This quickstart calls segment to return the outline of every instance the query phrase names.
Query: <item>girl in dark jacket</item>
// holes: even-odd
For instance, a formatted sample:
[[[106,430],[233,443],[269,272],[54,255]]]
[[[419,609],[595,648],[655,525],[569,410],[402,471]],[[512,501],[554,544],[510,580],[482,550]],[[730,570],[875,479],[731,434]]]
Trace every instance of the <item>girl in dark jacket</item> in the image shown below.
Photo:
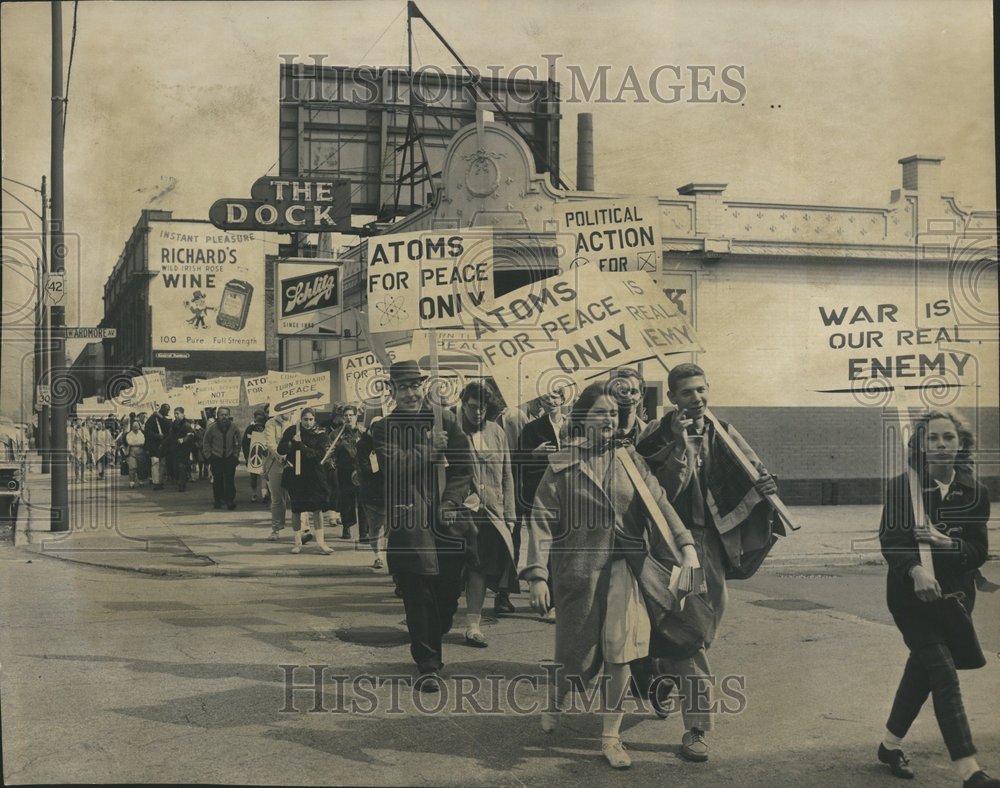
[[[284,471],[281,485],[288,491],[293,514],[313,514],[316,544],[323,553],[330,554],[334,551],[325,544],[323,525],[323,511],[327,505],[329,490],[326,473],[322,465],[328,439],[326,431],[317,424],[315,410],[306,407],[301,414],[299,424],[289,427],[283,434],[278,446],[278,453],[286,457],[291,466]],[[301,552],[302,544],[301,518],[293,518],[294,545],[291,552],[297,554]]]
[[[909,445],[908,461],[921,482],[926,522],[915,526],[907,473],[888,482],[880,529],[881,550],[888,564],[887,605],[910,653],[889,716],[885,738],[878,748],[878,760],[889,765],[894,776],[909,779],[914,775],[902,750],[902,741],[929,694],[933,697],[935,715],[949,753],[966,788],[997,788],[1000,783],[979,768],[962,699],[955,664],[939,618],[944,609],[934,603],[944,595],[955,594],[971,614],[976,596],[974,574],[987,558],[987,524],[990,506],[985,488],[973,478],[971,452],[974,438],[956,415],[945,411],[931,411],[918,418]],[[920,564],[919,543],[929,544],[933,559],[933,575]]]

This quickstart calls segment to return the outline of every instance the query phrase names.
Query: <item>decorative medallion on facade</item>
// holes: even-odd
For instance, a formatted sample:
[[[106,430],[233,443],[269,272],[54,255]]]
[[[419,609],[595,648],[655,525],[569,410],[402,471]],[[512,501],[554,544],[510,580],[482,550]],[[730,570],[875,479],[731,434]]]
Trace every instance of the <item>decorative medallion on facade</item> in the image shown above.
[[[495,160],[505,158],[505,154],[491,152],[479,147],[475,153],[462,157],[469,162],[465,178],[465,185],[471,195],[478,197],[485,197],[493,195],[499,186],[500,178],[500,170]]]

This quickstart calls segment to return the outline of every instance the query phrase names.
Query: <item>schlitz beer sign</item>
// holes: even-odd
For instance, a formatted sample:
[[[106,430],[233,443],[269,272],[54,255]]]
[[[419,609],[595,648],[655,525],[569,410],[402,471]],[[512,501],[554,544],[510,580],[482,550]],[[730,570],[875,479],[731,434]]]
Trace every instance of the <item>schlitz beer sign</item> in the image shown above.
[[[234,231],[251,230],[290,233],[345,232],[350,230],[351,208],[351,181],[317,177],[275,177],[265,176],[256,180],[252,186],[250,199],[221,199],[214,202],[209,211],[209,219],[219,229]]]
[[[328,260],[309,259],[305,260],[280,260],[277,264],[275,283],[276,328],[279,335],[336,335],[341,333],[340,321],[343,311],[341,296],[341,276],[340,263]]]

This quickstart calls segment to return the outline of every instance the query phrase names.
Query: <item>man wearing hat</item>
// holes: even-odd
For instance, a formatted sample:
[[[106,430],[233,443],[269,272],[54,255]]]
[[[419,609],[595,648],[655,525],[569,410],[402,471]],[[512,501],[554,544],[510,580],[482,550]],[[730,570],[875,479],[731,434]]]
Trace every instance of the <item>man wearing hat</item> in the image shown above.
[[[414,360],[393,363],[389,368],[390,389],[396,405],[392,413],[370,426],[375,458],[385,480],[388,569],[395,577],[404,602],[412,656],[421,675],[416,685],[422,692],[438,692],[442,655],[442,636],[450,630],[462,588],[461,579],[465,550],[464,540],[457,537],[458,514],[471,488],[470,444],[453,413],[429,401],[427,394],[427,377]],[[439,484],[439,470],[446,460],[443,485]]]

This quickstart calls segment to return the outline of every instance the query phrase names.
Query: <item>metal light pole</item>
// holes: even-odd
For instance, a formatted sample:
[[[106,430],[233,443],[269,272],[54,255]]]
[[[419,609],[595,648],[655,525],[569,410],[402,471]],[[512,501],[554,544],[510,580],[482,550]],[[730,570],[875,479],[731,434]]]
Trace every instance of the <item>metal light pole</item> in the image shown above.
[[[68,381],[59,382],[67,373],[64,346],[65,306],[54,304],[51,308],[51,338],[55,349],[50,377],[51,417],[51,450],[56,462],[51,466],[51,532],[69,531],[67,432],[67,417],[68,405],[58,389],[73,389]],[[52,193],[51,198],[51,274],[64,274],[66,256],[63,194],[64,102],[62,79],[62,35],[61,0],[51,0],[52,41],[51,155],[50,168]]]
[[[46,178],[43,174],[41,181],[41,224],[42,228],[40,286],[38,293],[40,312],[40,322],[36,330],[40,336],[41,348],[36,357],[36,366],[40,366],[39,381],[49,380],[51,365],[51,340],[49,328],[49,313],[45,298],[45,282],[48,272],[48,242]],[[50,406],[43,402],[38,415],[39,421],[39,448],[41,456],[41,474],[49,474],[51,465]],[[51,388],[47,399],[51,400]]]

